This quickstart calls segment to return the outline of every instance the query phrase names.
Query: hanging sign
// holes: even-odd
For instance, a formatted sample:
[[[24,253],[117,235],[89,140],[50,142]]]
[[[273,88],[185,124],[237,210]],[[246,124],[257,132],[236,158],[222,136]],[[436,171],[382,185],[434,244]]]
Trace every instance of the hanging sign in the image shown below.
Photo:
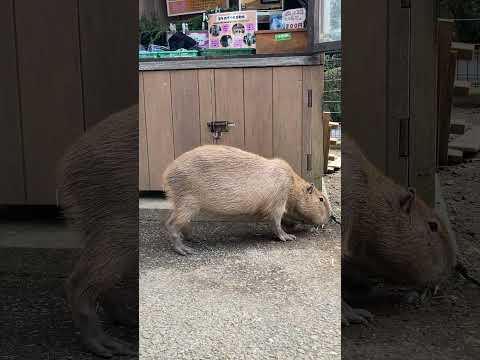
[[[227,7],[226,4],[226,0],[166,0],[167,6],[167,13],[168,17],[181,15],[201,13],[211,9],[215,9],[216,7],[223,8]]]
[[[284,29],[300,29],[304,28],[304,24],[306,17],[306,9],[304,8],[296,8],[298,9],[293,9],[287,10],[282,13],[282,21]]]

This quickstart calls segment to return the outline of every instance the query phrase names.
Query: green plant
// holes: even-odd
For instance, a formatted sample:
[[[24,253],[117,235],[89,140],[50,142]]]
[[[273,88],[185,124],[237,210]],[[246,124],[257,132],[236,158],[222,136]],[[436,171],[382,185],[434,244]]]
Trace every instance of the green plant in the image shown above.
[[[168,24],[162,24],[158,18],[149,18],[142,16],[139,21],[139,40],[140,44],[147,48],[149,44],[156,44],[161,42],[163,34],[168,30]]]

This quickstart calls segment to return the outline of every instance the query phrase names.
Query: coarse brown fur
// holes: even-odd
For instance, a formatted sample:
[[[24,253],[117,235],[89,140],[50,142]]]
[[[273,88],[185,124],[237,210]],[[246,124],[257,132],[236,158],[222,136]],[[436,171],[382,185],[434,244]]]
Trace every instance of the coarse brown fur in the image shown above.
[[[343,178],[349,181],[342,186],[342,256],[369,274],[381,277],[394,284],[402,284],[414,287],[429,287],[441,283],[453,269],[456,262],[456,244],[450,237],[446,226],[440,217],[418,197],[413,189],[407,189],[397,184],[383,174],[367,160],[358,146],[350,137],[344,136],[342,147]]]
[[[326,196],[296,174],[288,163],[280,159],[268,159],[233,147],[218,145],[203,145],[183,154],[168,166],[164,173],[164,182],[167,194],[173,205],[172,213],[166,224],[172,236],[174,250],[184,255],[191,252],[182,242],[193,217],[200,212],[226,217],[252,217],[256,219],[270,221],[275,234],[282,240],[294,240],[294,236],[284,232],[280,224],[283,216],[287,215],[290,219],[310,224],[325,224],[330,218],[330,205]]]
[[[138,271],[138,107],[134,106],[112,115],[87,131],[68,151],[60,162],[59,169],[61,205],[69,222],[81,232],[85,240],[85,247],[66,285],[67,296],[71,307],[74,321],[80,330],[81,337],[90,350],[102,356],[110,356],[114,353],[129,353],[128,348],[118,340],[111,338],[102,331],[96,311],[97,301],[102,300],[114,316],[122,316],[122,300],[113,298],[111,294],[115,287],[128,275],[138,279],[135,275]]]

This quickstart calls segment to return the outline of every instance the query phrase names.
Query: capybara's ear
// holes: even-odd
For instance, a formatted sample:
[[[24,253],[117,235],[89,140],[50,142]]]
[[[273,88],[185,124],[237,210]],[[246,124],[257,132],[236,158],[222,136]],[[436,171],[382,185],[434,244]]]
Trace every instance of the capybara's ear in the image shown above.
[[[408,214],[410,213],[414,203],[416,196],[416,192],[415,188],[409,187],[407,192],[403,195],[401,196],[400,201],[400,206],[402,210]]]
[[[308,194],[312,194],[314,189],[314,184],[310,184],[307,188],[306,190]]]

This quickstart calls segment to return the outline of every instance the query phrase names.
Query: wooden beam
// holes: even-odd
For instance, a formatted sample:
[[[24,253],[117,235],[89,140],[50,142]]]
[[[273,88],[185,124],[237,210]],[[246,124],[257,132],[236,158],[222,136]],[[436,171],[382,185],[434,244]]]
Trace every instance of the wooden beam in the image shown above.
[[[480,149],[480,126],[474,126],[464,134],[465,135],[460,136],[454,140],[449,144],[449,148],[454,149],[461,150],[467,153],[477,153]]]
[[[463,135],[465,131],[465,128],[466,124],[464,119],[452,119],[450,123],[450,133],[452,134]]]
[[[457,58],[463,60],[472,60],[475,48],[475,44],[464,43],[458,42],[452,42],[451,44],[451,48],[455,50],[457,50]]]
[[[455,149],[448,149],[448,164],[458,164],[463,162],[463,151]]]
[[[453,83],[455,79],[456,61],[456,52],[452,52],[450,49],[455,29],[455,22],[439,21],[437,26],[438,36],[438,70],[437,74],[438,78],[437,87],[437,147],[438,164],[442,165],[448,165],[448,144],[450,132],[450,128],[453,88]]]
[[[454,84],[454,95],[457,96],[468,96],[470,95],[471,83],[472,82],[466,81],[456,80]]]

